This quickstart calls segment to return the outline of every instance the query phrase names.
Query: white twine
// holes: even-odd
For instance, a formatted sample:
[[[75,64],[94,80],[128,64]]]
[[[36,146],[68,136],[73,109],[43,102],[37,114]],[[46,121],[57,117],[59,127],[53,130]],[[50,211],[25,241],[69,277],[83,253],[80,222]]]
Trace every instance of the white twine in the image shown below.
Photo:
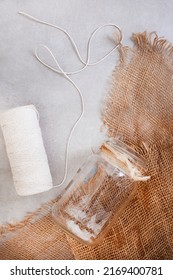
[[[13,174],[13,176],[17,192],[22,195],[27,195],[45,191],[52,187],[52,181],[48,164],[47,158],[43,144],[40,128],[38,123],[38,119],[36,119],[36,114],[32,113],[36,110],[33,106],[31,111],[31,106],[24,106],[24,107],[13,109],[3,114],[2,128],[6,144],[8,154]],[[122,37],[122,33],[119,27],[112,23],[103,25],[94,30],[88,41],[87,48],[87,56],[86,60],[83,60],[73,39],[66,30],[57,26],[38,19],[23,12],[18,13],[34,21],[54,28],[64,33],[68,37],[79,60],[84,66],[78,70],[71,72],[64,71],[50,49],[44,45],[40,45],[36,48],[34,53],[39,62],[53,71],[64,76],[75,88],[79,94],[81,106],[81,113],[70,130],[66,146],[65,155],[65,167],[62,181],[54,187],[58,187],[64,184],[67,177],[69,152],[70,142],[74,131],[81,119],[84,113],[84,102],[82,94],[75,82],[68,76],[70,75],[80,73],[87,67],[96,65],[104,60],[116,49],[121,45]],[[111,26],[118,30],[118,43],[107,53],[100,59],[93,63],[90,62],[90,53],[91,43],[95,34],[105,26]],[[39,56],[38,51],[39,47],[45,48],[53,59],[57,67],[55,68],[43,61]]]
[[[22,196],[25,196],[43,192],[48,190],[52,188],[52,179],[49,167],[46,152],[43,143],[41,132],[39,125],[38,117],[38,113],[33,105],[23,106],[8,110],[1,114],[0,118],[0,122],[6,146],[7,153],[9,160],[13,176],[14,184],[16,188],[17,193]]]

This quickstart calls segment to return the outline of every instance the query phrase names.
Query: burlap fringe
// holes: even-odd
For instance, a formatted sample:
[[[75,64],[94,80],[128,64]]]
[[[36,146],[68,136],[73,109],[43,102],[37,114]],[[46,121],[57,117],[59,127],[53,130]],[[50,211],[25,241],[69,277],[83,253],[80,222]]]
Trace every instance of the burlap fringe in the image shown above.
[[[164,55],[164,57],[165,59],[165,56],[170,57],[173,59],[173,47],[172,43],[171,43],[164,38],[162,37],[158,37],[157,33],[155,32],[147,33],[146,31],[142,33],[136,33],[132,35],[132,39],[134,42],[137,48],[141,51],[148,52],[146,51],[159,53]]]
[[[28,212],[23,221],[17,223],[11,224],[13,223],[10,223],[6,225],[0,225],[0,235],[1,237],[5,237],[8,234],[14,232],[23,228],[29,224],[29,223],[31,224],[33,223],[41,217],[45,216],[46,215],[50,212],[53,205],[57,200],[58,199],[54,199],[44,204],[34,212]]]
[[[115,71],[114,69],[113,74],[114,75],[116,70],[120,67],[126,65],[124,64],[128,65],[132,57],[133,53],[136,49],[137,48],[140,52],[153,52],[164,56],[164,58],[168,58],[173,60],[173,44],[167,40],[163,37],[158,37],[157,33],[154,31],[149,33],[145,31],[141,33],[133,33],[132,38],[132,40],[134,43],[136,48],[130,49],[128,46],[124,46],[120,45],[119,52],[120,55],[119,60],[119,65],[115,67]]]
[[[156,53],[161,56],[165,59],[169,59],[169,62],[173,63],[173,44],[162,37],[158,37],[157,33],[155,32],[156,31],[150,32],[145,31],[141,33],[135,33],[132,35],[132,39],[135,45],[133,49],[127,46],[124,46],[120,45],[119,52],[119,62],[118,64],[113,71],[111,76],[109,89],[102,103],[102,112],[103,118],[102,116],[103,126],[107,126],[108,135],[111,136],[116,132],[111,130],[107,125],[104,118],[104,114],[108,109],[109,111],[109,101],[111,102],[112,95],[116,94],[115,93],[114,89],[116,88],[116,82],[118,75],[119,71],[130,63],[133,58],[133,56],[136,52],[136,47],[138,51],[147,53],[147,52],[151,53]],[[145,143],[141,143],[143,147],[137,147],[135,148],[141,150],[143,154],[145,154],[149,147],[145,147]],[[144,153],[143,152],[144,149]]]

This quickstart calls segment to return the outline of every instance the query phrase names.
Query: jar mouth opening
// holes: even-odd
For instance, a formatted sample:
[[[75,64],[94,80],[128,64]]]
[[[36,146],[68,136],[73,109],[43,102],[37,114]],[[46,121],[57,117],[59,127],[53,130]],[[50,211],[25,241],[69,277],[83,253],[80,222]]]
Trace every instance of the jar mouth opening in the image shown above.
[[[134,180],[137,181],[145,181],[151,178],[149,177],[151,176],[146,176],[147,168],[147,164],[146,160],[129,146],[122,142],[118,140],[114,140],[112,141],[107,141],[100,147],[100,151],[101,157],[102,157],[111,164],[119,169]]]

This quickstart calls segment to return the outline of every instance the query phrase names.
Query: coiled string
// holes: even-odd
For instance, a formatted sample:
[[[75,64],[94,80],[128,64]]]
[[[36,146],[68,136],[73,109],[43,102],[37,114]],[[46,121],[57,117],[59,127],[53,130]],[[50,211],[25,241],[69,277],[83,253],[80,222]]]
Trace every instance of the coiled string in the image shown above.
[[[84,113],[85,108],[84,107],[84,100],[81,92],[77,84],[68,76],[82,72],[83,70],[89,66],[94,66],[98,64],[104,60],[110,55],[121,45],[122,39],[122,33],[120,28],[116,25],[111,23],[102,25],[93,31],[88,41],[87,46],[87,54],[86,61],[82,59],[76,44],[73,39],[67,31],[60,27],[50,23],[38,19],[24,12],[19,11],[19,14],[24,16],[34,21],[54,28],[64,33],[67,37],[71,43],[76,54],[79,60],[83,65],[83,67],[75,71],[69,72],[63,70],[58,61],[55,57],[52,51],[46,45],[42,45],[42,44],[36,47],[34,53],[38,61],[51,70],[59,74],[64,76],[74,87],[77,91],[79,95],[80,99],[81,107],[81,112],[79,116],[70,130],[66,146],[65,155],[65,165],[63,178],[61,182],[59,184],[54,186],[54,187],[58,187],[62,185],[65,181],[67,177],[68,169],[69,148],[71,139],[74,131],[76,127],[82,118]],[[91,43],[96,33],[101,29],[106,26],[110,26],[115,28],[118,32],[118,41],[116,45],[107,53],[100,59],[95,62],[91,63],[90,61],[90,57]],[[38,53],[38,48],[42,48],[46,49],[54,61],[57,68],[52,67],[52,66],[45,62],[41,59]]]

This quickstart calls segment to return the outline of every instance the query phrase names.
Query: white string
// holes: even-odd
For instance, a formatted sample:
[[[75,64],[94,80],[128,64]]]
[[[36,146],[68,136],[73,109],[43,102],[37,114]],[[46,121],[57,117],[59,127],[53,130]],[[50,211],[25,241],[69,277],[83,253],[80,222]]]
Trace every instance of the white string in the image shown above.
[[[81,68],[75,71],[70,72],[64,71],[60,65],[52,52],[47,46],[43,45],[39,45],[35,50],[34,54],[38,61],[48,68],[57,73],[62,75],[74,86],[78,93],[80,98],[81,106],[81,112],[79,116],[70,130],[69,136],[67,141],[65,153],[65,164],[64,175],[62,181],[57,185],[53,187],[58,187],[62,185],[65,181],[67,177],[68,166],[69,150],[70,142],[74,131],[76,127],[80,121],[83,116],[84,112],[84,102],[82,94],[80,90],[76,84],[69,76],[69,75],[76,74],[82,72],[85,68],[89,66],[93,66],[98,64],[104,60],[115,50],[121,45],[122,37],[122,33],[119,27],[112,23],[106,24],[103,25],[94,30],[89,39],[87,45],[87,56],[86,61],[82,59],[76,44],[73,39],[69,34],[67,31],[60,27],[55,25],[38,19],[24,12],[19,11],[19,14],[24,16],[36,22],[52,27],[61,31],[67,36],[72,45],[77,56],[79,60],[84,66]],[[107,53],[100,59],[95,62],[91,63],[90,62],[90,53],[91,43],[94,36],[97,32],[105,26],[111,26],[118,30],[118,43]],[[45,62],[39,57],[38,52],[38,48],[40,47],[45,48],[49,53],[53,59],[57,67],[58,68],[55,68]]]
[[[14,185],[18,194],[22,196],[32,195],[38,193],[50,190],[53,186],[52,182],[52,178],[45,149],[43,142],[41,131],[39,124],[38,113],[34,105],[28,105],[6,110],[0,114],[0,123],[4,138],[7,152],[13,176]]]

